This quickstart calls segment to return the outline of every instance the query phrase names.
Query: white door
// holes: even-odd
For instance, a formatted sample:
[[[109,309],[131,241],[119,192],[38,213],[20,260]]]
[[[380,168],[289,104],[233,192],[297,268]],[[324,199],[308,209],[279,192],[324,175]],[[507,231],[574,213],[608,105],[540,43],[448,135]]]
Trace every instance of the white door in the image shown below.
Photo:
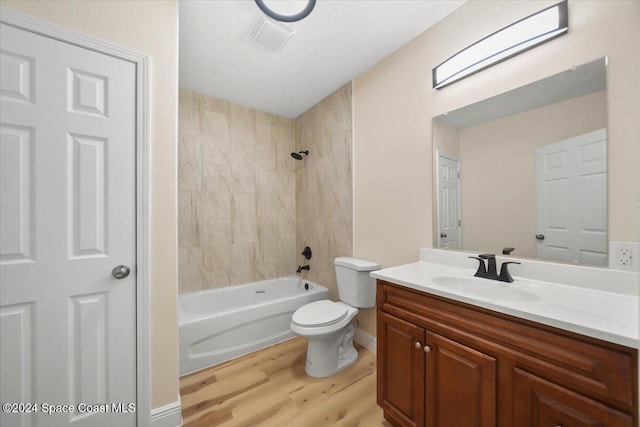
[[[606,129],[602,129],[542,147],[537,150],[537,255],[541,258],[596,265],[608,265],[607,249],[607,141]]]
[[[1,426],[135,426],[135,408],[126,405],[134,402],[136,394],[135,249],[135,64],[2,24],[1,40],[0,243],[0,391],[2,402],[72,405],[73,412],[48,415],[41,412],[47,407],[25,408],[39,411],[25,414],[0,413]],[[120,264],[131,267],[131,274],[120,280],[113,277],[111,269]],[[85,405],[110,404],[92,408],[110,412],[81,412]]]
[[[439,154],[437,155],[438,163],[438,237],[438,247],[450,249],[462,249],[461,236],[460,199],[460,183],[459,164],[458,160]]]

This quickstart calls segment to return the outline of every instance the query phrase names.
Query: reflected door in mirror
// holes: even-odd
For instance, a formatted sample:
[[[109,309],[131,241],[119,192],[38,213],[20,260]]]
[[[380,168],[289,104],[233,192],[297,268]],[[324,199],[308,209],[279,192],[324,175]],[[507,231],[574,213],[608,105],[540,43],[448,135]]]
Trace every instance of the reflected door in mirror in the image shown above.
[[[460,205],[460,187],[459,160],[439,154],[437,158],[438,160],[438,221],[439,247],[450,249],[461,249],[462,245],[460,241],[461,234]]]
[[[585,264],[606,266],[608,262],[607,249],[607,166],[606,129],[595,131],[539,148],[536,153],[537,175],[537,234],[537,255],[541,258]],[[545,239],[539,239],[540,234]]]

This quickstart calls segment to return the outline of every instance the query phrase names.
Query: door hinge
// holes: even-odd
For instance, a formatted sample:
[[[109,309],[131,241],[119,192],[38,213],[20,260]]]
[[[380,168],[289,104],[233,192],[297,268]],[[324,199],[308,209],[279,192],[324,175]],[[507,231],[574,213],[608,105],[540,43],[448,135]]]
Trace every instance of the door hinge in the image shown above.
[[[460,180],[461,176],[460,172],[458,172],[457,175],[458,180]]]
[[[461,224],[461,220],[458,220],[458,225],[460,228]]]

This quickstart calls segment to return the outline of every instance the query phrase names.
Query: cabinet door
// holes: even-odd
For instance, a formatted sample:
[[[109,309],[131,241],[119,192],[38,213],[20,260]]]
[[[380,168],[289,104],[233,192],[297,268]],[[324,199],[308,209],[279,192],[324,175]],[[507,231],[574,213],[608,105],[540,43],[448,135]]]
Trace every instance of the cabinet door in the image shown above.
[[[549,426],[594,427],[630,427],[634,424],[630,416],[593,400],[516,368],[514,372],[514,425],[537,427]]]
[[[413,324],[382,312],[378,312],[378,346],[377,350],[378,384],[377,403],[383,408],[386,418],[398,425],[420,427],[424,426],[425,361],[423,348],[424,342],[425,330]]]
[[[427,427],[494,427],[496,423],[496,359],[466,346],[433,333],[427,331],[426,335],[427,341],[426,398],[427,406],[426,413]]]

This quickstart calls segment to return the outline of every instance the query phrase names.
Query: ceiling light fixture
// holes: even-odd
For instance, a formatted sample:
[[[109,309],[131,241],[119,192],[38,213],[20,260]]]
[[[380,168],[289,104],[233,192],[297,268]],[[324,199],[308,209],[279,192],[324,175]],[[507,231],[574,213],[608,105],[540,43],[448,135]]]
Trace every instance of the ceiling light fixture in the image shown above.
[[[452,56],[432,70],[433,87],[438,89],[505,60],[568,32],[568,11],[567,0],[560,3],[542,10],[499,30],[464,49]]]
[[[275,20],[283,22],[295,22],[303,19],[311,13],[315,6],[316,0],[254,0],[263,13]]]

